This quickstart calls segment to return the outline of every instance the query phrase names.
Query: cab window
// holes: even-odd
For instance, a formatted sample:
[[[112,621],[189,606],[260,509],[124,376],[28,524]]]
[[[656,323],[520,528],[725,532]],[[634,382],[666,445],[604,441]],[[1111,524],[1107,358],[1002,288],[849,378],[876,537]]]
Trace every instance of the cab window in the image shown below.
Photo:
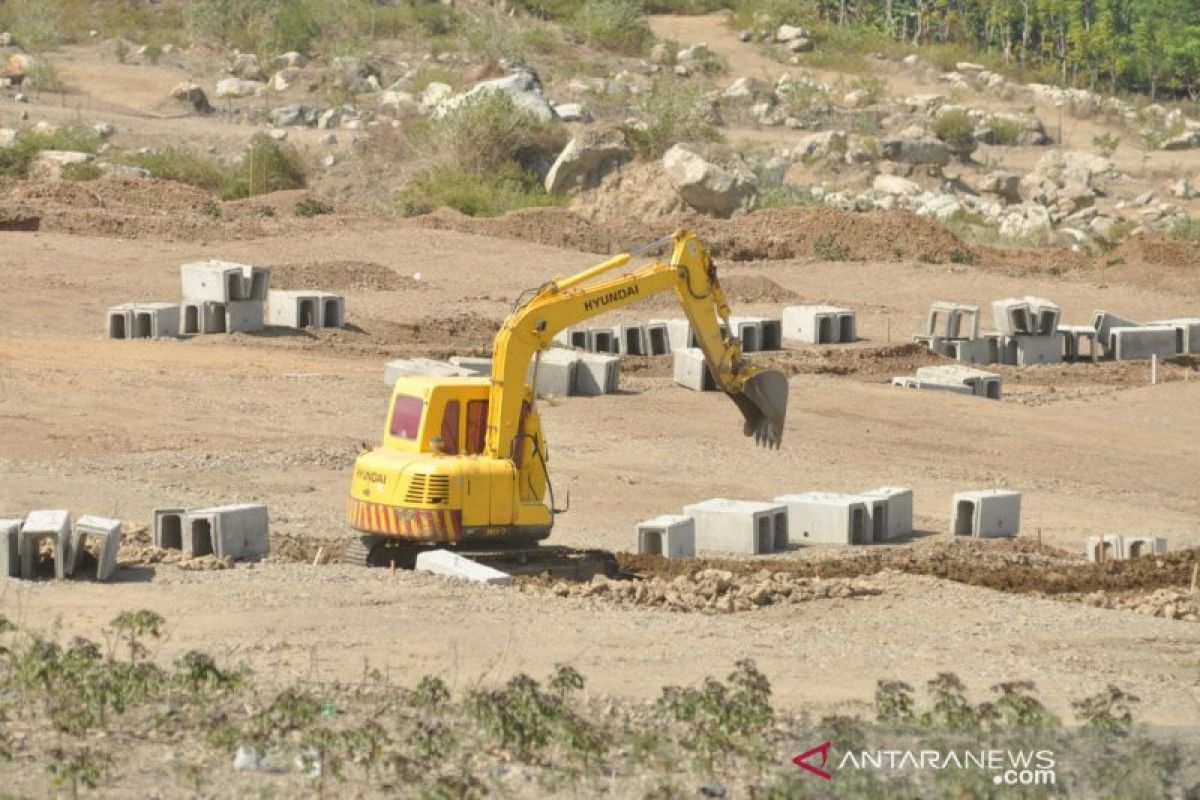
[[[459,437],[460,403],[456,399],[446,403],[443,415],[441,431],[442,447],[441,451],[446,454],[453,455],[458,453]]]
[[[485,447],[487,422],[488,401],[484,400],[468,401],[467,408],[466,435],[466,454],[475,455],[482,453]]]
[[[416,440],[420,424],[424,409],[424,402],[421,398],[405,395],[398,395],[394,403],[390,426],[390,432],[393,437],[409,440]]]

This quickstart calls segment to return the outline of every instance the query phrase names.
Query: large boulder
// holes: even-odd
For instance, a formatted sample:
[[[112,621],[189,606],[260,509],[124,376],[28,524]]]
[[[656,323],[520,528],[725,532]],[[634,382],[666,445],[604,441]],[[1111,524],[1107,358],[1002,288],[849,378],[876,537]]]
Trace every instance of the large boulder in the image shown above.
[[[90,162],[93,157],[87,153],[74,151],[42,150],[31,166],[30,171],[30,177],[51,180],[56,180],[62,178],[64,167]]]
[[[231,75],[247,80],[256,81],[265,81],[267,76],[256,55],[252,53],[239,53],[234,55],[229,71]]]
[[[663,158],[663,165],[669,180],[686,204],[699,211],[721,217],[727,217],[750,210],[759,191],[757,177],[741,157],[729,146],[708,144],[676,144],[667,151]]]
[[[921,194],[921,187],[915,182],[899,176],[881,174],[874,177],[872,190],[883,194],[901,196],[915,196]]]
[[[317,124],[321,111],[316,108],[301,104],[291,104],[270,110],[268,117],[271,124],[276,127],[312,127]]]
[[[879,144],[880,156],[887,160],[904,164],[944,166],[949,165],[951,158],[951,151],[944,141],[929,136],[917,138],[893,137],[882,139]]]
[[[216,97],[245,97],[259,95],[265,90],[266,84],[258,81],[229,77],[216,82]]]
[[[791,153],[793,158],[804,162],[828,158],[835,156],[839,158],[847,151],[847,137],[845,132],[832,130],[813,134],[801,138]]]
[[[1043,206],[1030,203],[1010,207],[1001,221],[999,232],[1002,237],[1010,239],[1023,240],[1035,239],[1053,229],[1053,225],[1049,213]]]
[[[1019,202],[1020,198],[1019,188],[1020,176],[1014,173],[1002,171],[994,171],[982,176],[975,188],[981,194],[988,194],[997,196],[1006,202]]]
[[[1185,150],[1200,147],[1200,127],[1197,128],[1187,129],[1177,135],[1170,138],[1163,142],[1160,146],[1162,150],[1172,151]]]
[[[536,73],[529,69],[520,69],[504,77],[480,82],[467,91],[444,100],[436,107],[435,116],[441,117],[482,95],[494,92],[504,92],[510,97],[517,108],[528,112],[540,120],[547,121],[558,119],[555,111],[544,95],[540,79]]]
[[[560,195],[596,187],[608,173],[631,158],[632,153],[624,133],[617,129],[599,129],[581,132],[572,138],[560,153],[546,176],[545,187],[547,192]]]
[[[170,99],[184,105],[191,113],[202,114],[209,114],[214,111],[203,89],[198,85],[192,82],[183,82],[175,86],[170,93]]]

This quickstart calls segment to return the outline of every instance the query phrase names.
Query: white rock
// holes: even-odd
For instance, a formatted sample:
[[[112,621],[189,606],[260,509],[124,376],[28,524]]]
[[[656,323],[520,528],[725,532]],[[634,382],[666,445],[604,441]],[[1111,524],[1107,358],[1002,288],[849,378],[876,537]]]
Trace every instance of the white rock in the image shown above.
[[[916,183],[905,178],[893,175],[881,175],[875,176],[872,186],[874,191],[884,194],[902,196],[915,196],[921,193],[921,187]]]

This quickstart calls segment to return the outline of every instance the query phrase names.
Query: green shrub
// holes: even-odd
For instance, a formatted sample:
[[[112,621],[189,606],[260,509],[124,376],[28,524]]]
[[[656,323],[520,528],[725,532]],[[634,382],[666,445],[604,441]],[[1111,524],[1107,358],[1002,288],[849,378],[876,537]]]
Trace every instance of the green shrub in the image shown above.
[[[299,188],[305,186],[305,172],[298,155],[292,148],[281,145],[265,133],[259,133],[252,138],[240,163],[229,175],[221,191],[222,199],[238,199],[276,191]]]
[[[1017,144],[1021,131],[1021,126],[1017,121],[1004,118],[996,118],[992,120],[990,127],[993,133],[996,145],[1007,146],[1013,146]]]
[[[426,169],[413,177],[396,197],[396,206],[399,213],[405,217],[429,213],[439,208],[449,207],[471,216],[496,216],[515,209],[559,205],[562,199],[546,193],[536,174],[521,169],[517,164],[510,162],[504,166],[487,171],[472,170],[454,166],[437,166]]]
[[[1171,229],[1170,234],[1172,238],[1183,241],[1200,242],[1200,220],[1189,217],[1178,222]]]
[[[95,180],[102,177],[103,173],[94,162],[89,161],[64,165],[61,172],[63,178],[68,180],[77,181],[88,181]]]
[[[640,0],[594,0],[584,4],[571,20],[571,27],[581,35],[587,43],[599,48],[627,54],[639,54],[645,52],[653,41],[653,35],[647,23]]]
[[[330,214],[334,213],[334,207],[332,204],[313,197],[306,197],[296,203],[294,209],[297,216],[308,217]]]
[[[416,121],[404,134],[404,143],[409,155],[415,159],[470,171],[493,172],[512,160],[524,165],[556,155],[566,143],[566,133],[562,126],[539,120],[530,113],[517,107],[506,92],[494,91],[480,94],[440,118],[425,118]]]
[[[1106,158],[1111,157],[1118,147],[1121,141],[1120,137],[1115,137],[1109,132],[1105,132],[1104,134],[1093,137],[1092,143],[1097,149],[1100,154]]]
[[[86,152],[92,154],[97,153],[102,141],[101,137],[89,128],[81,126],[73,126],[60,129],[51,133],[40,133],[33,131],[24,131],[18,134],[15,142],[7,147],[0,148],[0,175],[18,178],[28,177],[30,168],[41,152],[45,150],[60,150]]]
[[[819,201],[813,196],[808,188],[785,184],[770,187],[760,192],[755,205],[755,209],[764,209],[788,207],[800,207],[818,205]]]
[[[812,246],[812,252],[817,258],[827,261],[847,261],[852,259],[849,249],[832,233],[823,233],[814,238]]]
[[[182,146],[170,146],[161,150],[128,154],[121,158],[121,162],[147,169],[154,178],[176,181],[214,192],[220,191],[227,181],[227,173],[215,160]]]
[[[635,149],[642,155],[649,158],[659,158],[673,145],[682,141],[698,141],[721,142],[723,138],[714,121],[702,88],[693,84],[664,79],[654,81],[650,91],[639,96],[637,113],[645,124],[645,128],[627,127],[626,132]]]
[[[941,140],[952,146],[964,146],[970,143],[973,137],[974,125],[966,111],[958,109],[953,109],[939,116],[934,123],[933,132]]]

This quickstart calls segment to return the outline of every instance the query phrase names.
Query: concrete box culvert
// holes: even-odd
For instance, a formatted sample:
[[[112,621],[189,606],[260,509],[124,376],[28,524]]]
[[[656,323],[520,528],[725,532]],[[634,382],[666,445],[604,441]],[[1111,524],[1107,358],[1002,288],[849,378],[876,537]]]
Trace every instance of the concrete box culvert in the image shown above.
[[[636,537],[637,553],[642,554],[660,555],[669,559],[694,557],[696,552],[695,535],[695,522],[691,517],[683,515],[662,515],[636,525]]]
[[[695,520],[695,538],[697,550],[704,550],[739,553],[751,555],[773,552],[775,540],[775,520],[780,513],[786,514],[786,508],[779,504],[716,498],[683,507],[683,513]]]

